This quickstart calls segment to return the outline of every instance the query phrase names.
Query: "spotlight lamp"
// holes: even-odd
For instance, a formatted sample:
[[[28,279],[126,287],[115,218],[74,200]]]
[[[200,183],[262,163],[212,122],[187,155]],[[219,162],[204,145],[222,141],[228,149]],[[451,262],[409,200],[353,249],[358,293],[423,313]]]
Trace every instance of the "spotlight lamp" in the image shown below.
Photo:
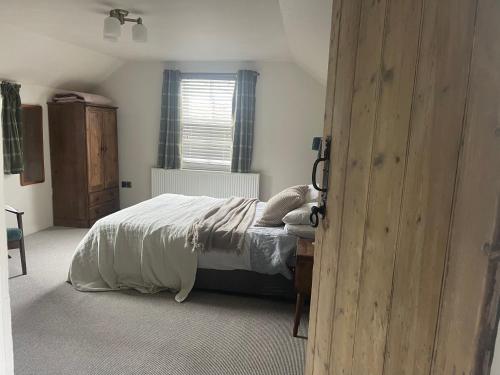
[[[125,22],[132,22],[136,24],[132,28],[132,38],[135,42],[139,42],[143,43],[147,41],[147,29],[143,23],[142,18],[127,18],[129,12],[125,10],[121,9],[114,9],[110,11],[109,16],[105,18],[104,23],[103,34],[103,38],[108,41],[117,42],[121,34],[121,26],[125,24]]]

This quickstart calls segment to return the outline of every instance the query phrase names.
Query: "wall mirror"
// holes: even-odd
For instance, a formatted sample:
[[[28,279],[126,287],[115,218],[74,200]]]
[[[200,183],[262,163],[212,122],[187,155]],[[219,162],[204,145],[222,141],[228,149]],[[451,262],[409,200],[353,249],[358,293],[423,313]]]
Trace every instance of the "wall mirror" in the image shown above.
[[[41,105],[29,105],[23,104],[21,108],[21,113],[23,137],[23,148],[24,170],[20,175],[21,186],[23,186],[45,182],[43,143],[43,113]]]

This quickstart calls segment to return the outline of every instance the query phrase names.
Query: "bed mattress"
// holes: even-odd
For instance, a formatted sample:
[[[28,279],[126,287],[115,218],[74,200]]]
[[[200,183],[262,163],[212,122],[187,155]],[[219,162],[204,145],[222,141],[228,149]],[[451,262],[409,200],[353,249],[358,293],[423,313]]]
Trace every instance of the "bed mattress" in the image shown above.
[[[242,254],[238,255],[227,250],[220,251],[215,249],[200,254],[185,246],[188,230],[195,219],[215,205],[220,203],[221,199],[206,197],[192,197],[170,194],[164,194],[154,198],[117,212],[97,221],[77,247],[71,263],[68,278],[75,288],[82,291],[98,291],[127,289],[132,288],[145,293],[153,293],[166,289],[178,291],[175,299],[181,303],[187,296],[195,283],[196,268],[222,270],[246,270],[271,275],[280,274],[291,279],[288,263],[294,256],[296,237],[285,233],[283,227],[271,228],[254,227],[255,220],[261,216],[266,203],[258,203],[254,222],[245,234]]]
[[[233,270],[239,270],[252,271],[269,275],[280,274],[290,279],[292,277],[289,267],[293,262],[295,256],[297,237],[286,233],[283,226],[277,227],[255,227],[255,222],[261,217],[266,205],[265,201],[257,204],[255,217],[253,223],[246,232],[244,240],[243,251],[240,255],[222,250],[213,249],[210,251],[198,255],[198,268],[226,271]]]

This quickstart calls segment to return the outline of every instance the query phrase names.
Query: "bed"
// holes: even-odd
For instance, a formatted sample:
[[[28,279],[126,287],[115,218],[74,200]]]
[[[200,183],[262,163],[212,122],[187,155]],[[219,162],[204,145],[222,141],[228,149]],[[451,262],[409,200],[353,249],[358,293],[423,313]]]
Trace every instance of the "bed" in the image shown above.
[[[144,293],[152,293],[164,290],[177,291],[175,298],[179,303],[186,299],[195,283],[198,269],[200,287],[214,285],[215,281],[227,283],[227,291],[235,291],[234,282],[245,284],[244,278],[248,276],[247,284],[259,287],[257,279],[268,280],[284,280],[291,279],[289,265],[293,262],[296,246],[296,237],[286,233],[282,227],[255,227],[255,222],[260,216],[265,206],[265,202],[258,202],[253,222],[244,235],[241,253],[215,249],[210,249],[202,253],[193,252],[186,242],[188,229],[193,221],[203,213],[223,201],[219,198],[186,196],[173,194],[164,194],[159,196],[112,214],[96,222],[77,247],[70,266],[68,281],[77,289],[83,291],[99,291],[129,289],[135,289]],[[218,272],[218,275],[237,275],[236,279],[222,277],[214,279],[213,272]]]

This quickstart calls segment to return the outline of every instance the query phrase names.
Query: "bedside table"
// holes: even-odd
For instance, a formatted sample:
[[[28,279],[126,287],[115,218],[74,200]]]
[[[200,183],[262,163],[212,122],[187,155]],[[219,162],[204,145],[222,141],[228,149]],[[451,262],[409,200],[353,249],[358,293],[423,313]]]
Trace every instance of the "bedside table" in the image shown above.
[[[313,240],[307,239],[299,239],[297,243],[297,250],[294,283],[297,293],[293,331],[293,336],[297,337],[298,328],[300,323],[304,302],[304,297],[311,295],[313,265],[314,261],[314,244]]]

